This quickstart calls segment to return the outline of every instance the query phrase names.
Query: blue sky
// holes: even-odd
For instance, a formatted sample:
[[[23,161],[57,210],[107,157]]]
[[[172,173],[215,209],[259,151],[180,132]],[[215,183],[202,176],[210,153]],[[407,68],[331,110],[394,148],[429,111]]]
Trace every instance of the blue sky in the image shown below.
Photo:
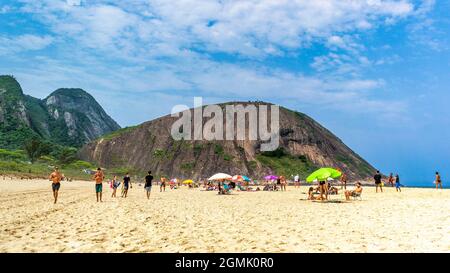
[[[123,126],[133,125],[168,113],[175,104],[193,105],[193,96],[202,96],[207,103],[235,100],[263,100],[273,102],[306,113],[331,130],[354,150],[384,172],[399,172],[406,184],[420,183],[431,186],[434,171],[439,170],[450,179],[450,109],[447,104],[450,100],[450,1],[392,1],[370,0],[363,1],[255,0],[228,1],[224,0],[142,1],[64,0],[18,1],[0,0],[0,74],[14,74],[26,93],[41,98],[60,87],[80,87],[92,93],[111,116]]]

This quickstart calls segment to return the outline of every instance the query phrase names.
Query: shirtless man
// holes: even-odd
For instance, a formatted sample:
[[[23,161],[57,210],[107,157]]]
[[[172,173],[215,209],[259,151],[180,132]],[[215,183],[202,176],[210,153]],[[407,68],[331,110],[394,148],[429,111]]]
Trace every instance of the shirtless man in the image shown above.
[[[283,176],[281,176],[280,179],[280,187],[282,192],[283,190],[286,191],[286,187],[287,183],[286,178]]]
[[[350,201],[350,197],[355,196],[357,194],[361,194],[363,188],[361,187],[361,183],[357,182],[359,183],[356,183],[356,187],[355,189],[350,191],[347,190],[343,193],[345,193],[345,197],[347,201]]]
[[[393,173],[390,173],[389,177],[388,178],[388,182],[392,188],[394,185],[394,180]]]
[[[102,183],[105,177],[103,171],[100,169],[102,168],[98,168],[95,174],[94,173],[95,186],[97,202],[102,202]]]
[[[160,187],[160,192],[164,191],[165,193],[166,183],[166,178],[162,176],[160,179],[161,182]]]
[[[57,167],[55,167],[54,171],[50,174],[49,179],[51,182],[52,180],[52,188],[54,200],[54,204],[56,204],[58,196],[58,192],[60,188],[60,183],[62,179],[62,176]]]
[[[440,172],[436,172],[435,182],[436,188],[437,190],[439,185],[442,190],[442,184],[441,177],[439,173]]]
[[[340,179],[341,185],[341,189],[342,189],[346,190],[347,178],[345,173],[342,173],[342,175]]]

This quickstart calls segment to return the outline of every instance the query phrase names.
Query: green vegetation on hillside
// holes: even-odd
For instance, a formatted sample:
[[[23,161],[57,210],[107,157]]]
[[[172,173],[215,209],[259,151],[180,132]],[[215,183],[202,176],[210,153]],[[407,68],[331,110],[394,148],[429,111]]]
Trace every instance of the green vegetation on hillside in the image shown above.
[[[38,157],[33,164],[31,163],[25,151],[21,150],[12,150],[0,149],[0,175],[14,175],[24,177],[40,177],[42,178],[47,177],[52,170],[54,166],[58,166],[65,175],[67,177],[77,179],[89,180],[92,176],[83,172],[84,169],[94,169],[94,166],[88,162],[83,161],[70,157],[70,160],[65,162],[67,164],[61,164],[61,161],[64,157],[66,161],[68,157],[58,156],[54,157],[50,155]],[[62,153],[67,156],[67,152]],[[65,149],[61,150],[65,151]]]
[[[105,112],[92,96],[82,89],[59,89],[51,94],[44,101],[24,94],[20,85],[13,76],[2,75],[0,78],[0,148],[13,149],[21,149],[25,141],[31,139],[39,139],[42,141],[49,141],[60,145],[74,147],[80,147],[88,141],[95,137],[100,132],[108,132],[120,128]]]
[[[133,131],[134,129],[138,127],[139,126],[130,126],[128,127],[122,128],[120,129],[107,134],[100,137],[98,139],[111,140],[122,135],[123,134]]]
[[[264,166],[268,167],[274,171],[278,175],[283,175],[287,177],[298,174],[300,177],[304,178],[317,168],[307,157],[302,155],[298,156],[293,156],[287,153],[281,148],[271,152],[264,152],[256,156],[256,159]],[[256,166],[256,162],[252,164]]]

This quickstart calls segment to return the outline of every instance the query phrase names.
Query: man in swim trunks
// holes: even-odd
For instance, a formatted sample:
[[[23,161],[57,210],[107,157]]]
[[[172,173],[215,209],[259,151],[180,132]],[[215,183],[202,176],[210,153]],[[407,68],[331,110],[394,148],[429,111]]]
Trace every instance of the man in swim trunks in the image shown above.
[[[435,185],[436,183],[436,189],[438,189],[438,184],[442,190],[442,183],[441,178],[439,172],[436,172]]]
[[[129,173],[126,173],[125,177],[123,179],[124,190],[122,196],[122,197],[126,198],[127,197],[128,189],[131,188],[132,188],[131,181],[131,179]]]
[[[324,200],[323,196],[325,193],[325,200],[328,200],[328,188],[325,181],[319,181],[319,185],[318,187],[320,191],[320,200]]]
[[[341,189],[344,188],[342,189],[346,190],[347,178],[345,173],[342,173],[342,175],[340,179],[341,185]]]
[[[161,181],[160,188],[160,192],[162,192],[164,190],[165,193],[166,183],[166,178],[162,176],[160,179]]]
[[[393,188],[394,184],[394,178],[392,173],[391,172],[388,178],[388,182]]]
[[[148,170],[148,174],[145,178],[145,182],[144,189],[146,190],[147,198],[148,200],[150,197],[150,195],[152,187],[152,183],[153,177],[150,170],[149,172]]]
[[[376,193],[378,193],[378,188],[380,188],[381,192],[383,192],[382,185],[382,177],[378,169],[376,173],[374,176],[375,183],[376,189]]]
[[[52,188],[54,200],[54,204],[56,204],[58,196],[58,192],[60,188],[60,183],[62,179],[62,176],[57,167],[55,167],[53,172],[50,174],[49,179],[51,182],[52,180]]]
[[[356,185],[356,189],[348,191],[347,190],[344,192],[346,200],[349,201],[350,201],[350,197],[353,197],[358,195],[359,193],[359,196],[362,192],[362,190],[361,183],[357,182]]]
[[[102,202],[102,183],[105,177],[103,172],[100,167],[99,167],[94,175],[95,187],[97,202]]]
[[[400,179],[398,174],[396,174],[395,179],[395,184],[396,190],[397,192],[401,192],[401,188]]]

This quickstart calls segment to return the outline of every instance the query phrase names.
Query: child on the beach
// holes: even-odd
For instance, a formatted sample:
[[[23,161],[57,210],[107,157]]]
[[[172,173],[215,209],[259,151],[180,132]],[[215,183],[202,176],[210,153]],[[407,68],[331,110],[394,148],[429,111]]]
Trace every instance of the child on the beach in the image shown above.
[[[116,193],[117,189],[120,185],[121,183],[117,180],[117,176],[114,176],[114,177],[111,182],[111,186],[113,191],[111,197],[116,197]]]

